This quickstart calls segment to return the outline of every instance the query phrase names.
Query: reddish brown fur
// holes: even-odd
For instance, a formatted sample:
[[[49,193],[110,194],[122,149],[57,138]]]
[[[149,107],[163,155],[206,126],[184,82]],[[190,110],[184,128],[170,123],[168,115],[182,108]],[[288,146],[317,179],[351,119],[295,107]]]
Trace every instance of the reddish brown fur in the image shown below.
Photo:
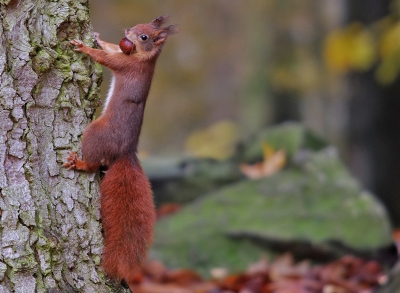
[[[135,274],[140,267],[142,263],[146,258],[146,253],[151,244],[153,233],[153,229],[155,222],[155,213],[150,184],[137,161],[127,158],[123,158],[116,164],[111,165],[101,183],[101,212],[106,241],[103,254],[102,265],[104,270],[110,277],[118,279],[124,278],[129,283],[134,281]]]
[[[75,50],[89,55],[92,59],[109,68],[113,71],[114,81],[102,115],[85,129],[82,142],[82,152],[84,160],[79,160],[77,155],[71,151],[64,166],[68,168],[90,172],[95,172],[102,164],[109,167],[101,183],[101,211],[103,227],[105,235],[103,260],[102,265],[105,271],[109,276],[120,280],[125,279],[131,288],[138,269],[146,258],[146,253],[151,243],[154,223],[156,218],[150,185],[148,180],[141,167],[136,155],[138,140],[143,119],[143,114],[152,79],[157,58],[168,35],[175,32],[173,26],[159,28],[168,19],[164,16],[158,18],[147,24],[140,24],[126,31],[126,37],[135,44],[132,54],[123,54],[118,46],[100,40],[98,33],[94,36],[103,50],[94,49],[86,46],[80,41],[76,40],[70,42],[76,46]],[[146,34],[146,40],[141,39]]]

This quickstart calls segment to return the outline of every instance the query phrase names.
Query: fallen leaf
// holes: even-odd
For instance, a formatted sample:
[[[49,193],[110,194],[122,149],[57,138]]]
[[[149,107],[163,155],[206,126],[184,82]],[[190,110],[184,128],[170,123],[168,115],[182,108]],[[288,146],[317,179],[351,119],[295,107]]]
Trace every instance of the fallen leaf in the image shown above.
[[[158,219],[163,217],[168,216],[175,213],[180,210],[181,206],[180,204],[174,203],[168,203],[161,205],[156,211],[157,217]]]
[[[167,269],[162,262],[158,261],[150,261],[145,264],[142,269],[144,275],[148,276],[150,278],[156,282],[162,282],[167,271]]]
[[[227,269],[215,269],[224,275],[205,282],[195,271],[188,269],[180,269],[168,270],[161,262],[153,261],[146,264],[137,279],[137,283],[134,292],[143,293],[259,293],[371,293],[380,285],[385,277],[381,266],[377,261],[366,260],[349,255],[327,264],[311,266],[309,261],[296,262],[290,254],[285,254],[271,262],[264,258],[252,265],[244,272],[226,276]]]
[[[198,283],[202,281],[202,278],[197,273],[192,270],[188,269],[177,269],[166,272],[164,279],[164,282],[169,283],[175,283],[181,285],[186,286],[190,284]]]
[[[139,293],[194,293],[191,289],[171,284],[165,284],[149,283],[145,283],[138,288],[136,292]]]
[[[245,284],[249,279],[249,277],[243,274],[238,274],[236,275],[231,275],[225,278],[219,282],[219,285],[221,289],[226,290],[230,290],[234,292],[238,292],[244,288]]]
[[[286,153],[282,150],[275,151],[273,147],[268,144],[263,144],[263,156],[264,158],[262,162],[251,165],[245,164],[241,164],[240,168],[243,174],[245,174],[248,178],[253,179],[257,179],[270,176],[274,174],[283,168],[286,164]]]
[[[210,274],[213,279],[218,280],[223,279],[223,278],[227,277],[228,273],[228,269],[226,268],[213,268],[210,270]]]
[[[251,263],[247,269],[247,274],[252,275],[258,274],[261,273],[268,273],[270,266],[266,258],[267,257],[263,257],[257,262],[252,264]]]

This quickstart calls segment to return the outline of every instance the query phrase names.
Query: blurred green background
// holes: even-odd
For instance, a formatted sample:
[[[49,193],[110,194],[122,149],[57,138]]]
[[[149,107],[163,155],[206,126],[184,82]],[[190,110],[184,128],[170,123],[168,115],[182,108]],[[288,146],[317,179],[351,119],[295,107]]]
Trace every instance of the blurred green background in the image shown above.
[[[150,1],[120,0],[98,0],[91,2],[92,27],[107,41],[118,43],[123,36],[124,29],[139,23],[148,22],[160,15],[167,14],[171,16],[170,23],[177,24],[179,33],[170,37],[159,60],[147,106],[140,147],[142,155],[169,156],[184,154],[222,159],[231,153],[236,142],[260,131],[267,126],[290,120],[298,121],[339,148],[347,165],[365,187],[376,193],[386,205],[396,226],[400,226],[400,179],[400,88],[399,81],[400,59],[400,0],[255,0],[251,1],[223,0],[184,1],[180,0]],[[110,75],[106,70],[101,92],[106,95]]]

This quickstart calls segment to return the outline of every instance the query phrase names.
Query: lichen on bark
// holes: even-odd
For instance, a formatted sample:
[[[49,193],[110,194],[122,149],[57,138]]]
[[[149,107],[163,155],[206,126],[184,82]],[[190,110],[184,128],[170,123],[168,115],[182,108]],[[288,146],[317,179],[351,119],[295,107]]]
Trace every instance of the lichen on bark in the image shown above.
[[[106,278],[99,267],[102,245],[99,205],[98,176],[78,173],[61,168],[68,150],[79,150],[81,135],[99,103],[99,84],[101,80],[101,69],[87,58],[73,51],[69,41],[75,38],[81,39],[89,45],[93,45],[93,34],[89,21],[87,0],[71,1],[18,0],[14,1],[0,1],[0,155],[0,271],[0,292],[115,292],[123,289],[106,282]]]

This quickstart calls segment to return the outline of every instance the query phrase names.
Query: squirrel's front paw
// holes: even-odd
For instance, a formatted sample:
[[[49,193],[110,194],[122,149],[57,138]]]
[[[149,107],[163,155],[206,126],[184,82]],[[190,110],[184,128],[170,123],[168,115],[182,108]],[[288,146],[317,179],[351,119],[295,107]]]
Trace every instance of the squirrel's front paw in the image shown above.
[[[104,42],[99,38],[100,34],[96,32],[94,32],[94,38],[97,44],[102,48],[102,47],[101,43]]]
[[[81,49],[85,46],[81,40],[74,40],[70,41],[70,45],[71,44],[75,46],[74,51],[81,52]]]
[[[70,151],[69,154],[69,156],[67,158],[67,162],[63,164],[63,167],[65,167],[69,169],[70,170],[76,169],[76,165],[79,160],[78,155],[74,152]]]

